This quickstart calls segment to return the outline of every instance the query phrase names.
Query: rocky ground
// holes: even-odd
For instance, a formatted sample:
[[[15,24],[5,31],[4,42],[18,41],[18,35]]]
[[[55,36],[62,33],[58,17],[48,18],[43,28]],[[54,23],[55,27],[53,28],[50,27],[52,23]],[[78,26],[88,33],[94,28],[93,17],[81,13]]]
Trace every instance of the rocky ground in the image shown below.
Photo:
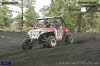
[[[78,43],[74,44],[70,44],[66,45],[61,44],[58,46],[54,48],[42,48],[42,45],[38,45],[34,46],[32,50],[23,51],[21,48],[21,45],[24,39],[28,38],[29,37],[25,34],[27,33],[21,32],[0,32],[0,62],[6,61],[10,61],[12,65],[10,66],[100,66],[100,33],[79,33],[73,34],[75,39],[77,39]]]

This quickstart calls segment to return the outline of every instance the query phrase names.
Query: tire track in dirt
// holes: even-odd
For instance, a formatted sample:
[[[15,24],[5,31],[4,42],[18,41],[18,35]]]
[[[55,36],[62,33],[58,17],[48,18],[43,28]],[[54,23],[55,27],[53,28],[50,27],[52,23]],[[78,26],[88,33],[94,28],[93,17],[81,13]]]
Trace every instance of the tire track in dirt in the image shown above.
[[[45,65],[46,66],[46,65],[50,66],[51,64],[55,64],[52,66],[56,66],[56,64],[54,63],[61,62],[71,61],[74,60],[72,61],[80,60],[78,61],[82,60],[83,57],[85,59],[82,61],[87,61],[92,60],[87,57],[88,56],[90,56],[90,54],[93,54],[93,55],[89,58],[94,57],[95,60],[95,58],[94,53],[95,54],[99,53],[100,47],[99,43],[100,41],[100,34],[98,33],[87,33],[83,34],[79,33],[73,34],[79,42],[83,42],[83,45],[82,43],[76,44],[71,44],[58,46],[55,48],[40,48],[43,46],[39,45],[35,46],[32,50],[24,51],[21,50],[21,44],[24,38],[28,38],[27,37],[25,33],[20,33],[10,32],[6,33],[8,32],[0,32],[0,37],[1,35],[0,42],[0,50],[1,54],[0,61],[11,61],[13,65],[14,66],[23,66],[23,62],[24,64],[24,66],[33,66],[34,63],[34,66],[38,65],[39,66]],[[99,61],[100,59],[97,58],[98,57],[98,55],[96,55],[97,57],[96,57],[97,61]],[[98,48],[97,49],[97,50],[94,49]],[[94,51],[93,52],[93,53],[90,52]],[[98,51],[97,52],[97,53],[94,52]],[[58,63],[57,66],[59,65]],[[91,49],[93,50],[90,50]]]

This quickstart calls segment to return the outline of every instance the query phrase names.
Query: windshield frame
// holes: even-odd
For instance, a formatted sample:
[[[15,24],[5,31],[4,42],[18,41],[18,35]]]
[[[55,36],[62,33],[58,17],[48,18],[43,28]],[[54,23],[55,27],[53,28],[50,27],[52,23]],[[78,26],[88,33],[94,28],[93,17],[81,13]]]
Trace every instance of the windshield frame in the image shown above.
[[[51,24],[51,27],[52,25],[53,24],[48,21],[50,19],[37,19],[35,23],[34,28],[37,28],[36,23],[37,25],[40,20],[44,20],[44,22],[47,21]],[[41,28],[48,28],[44,26],[45,27],[38,27]],[[45,25],[45,24],[44,23],[44,25]]]

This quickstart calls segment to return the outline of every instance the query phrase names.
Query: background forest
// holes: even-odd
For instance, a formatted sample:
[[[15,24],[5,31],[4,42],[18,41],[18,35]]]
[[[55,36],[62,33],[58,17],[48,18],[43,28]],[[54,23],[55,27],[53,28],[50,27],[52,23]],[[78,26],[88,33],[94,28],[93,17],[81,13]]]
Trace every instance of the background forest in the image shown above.
[[[55,16],[59,16],[63,17],[65,24],[65,26],[69,28],[71,32],[96,32],[100,32],[100,0],[51,0],[51,1],[50,5],[46,6],[44,6],[40,9],[40,13],[42,13],[42,17],[46,17],[50,16],[51,17]],[[0,30],[18,31],[26,31],[32,28],[34,24],[36,19],[39,17],[41,17],[41,15],[40,15],[35,11],[35,7],[34,7],[36,0],[12,0],[13,3],[14,2],[19,2],[15,4],[16,3],[10,4],[12,3],[4,4],[3,2],[10,2],[11,0],[0,0],[0,2],[2,2],[0,5]],[[9,5],[16,6],[20,8],[22,8],[22,6],[25,11],[23,12],[17,13],[19,14],[15,17],[13,17],[12,10],[10,10]],[[82,10],[83,8],[83,12]]]

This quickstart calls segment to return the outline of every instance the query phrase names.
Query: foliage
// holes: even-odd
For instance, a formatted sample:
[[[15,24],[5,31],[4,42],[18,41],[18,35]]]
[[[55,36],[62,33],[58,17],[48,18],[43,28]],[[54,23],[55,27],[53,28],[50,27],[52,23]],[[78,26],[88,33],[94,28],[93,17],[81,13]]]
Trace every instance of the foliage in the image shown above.
[[[78,22],[81,22],[82,26],[81,24],[82,30],[82,32],[98,32],[95,30],[99,30],[97,26],[99,22],[98,23],[99,19],[100,18],[94,17],[92,16],[95,16],[97,11],[100,10],[100,6],[99,8],[100,5],[97,0],[78,0],[80,1],[76,0],[67,0],[65,3],[65,0],[53,0],[50,5],[51,6],[45,6],[42,8],[41,8],[40,12],[42,12],[43,16],[62,16],[65,22],[65,26],[67,26],[70,30],[72,32],[77,32],[78,30]],[[92,5],[90,6],[98,5],[94,7],[89,7],[87,8],[87,12],[85,13],[81,12],[81,9],[83,5]],[[78,4],[79,1],[84,2],[88,2],[90,3]],[[79,21],[79,15],[81,15],[81,21]],[[97,2],[92,4],[90,2]]]
[[[79,22],[81,23],[82,31],[83,32],[100,32],[100,3],[98,3],[100,0],[56,0],[52,0],[51,4],[47,6],[42,6],[44,7],[40,9],[40,13],[41,12],[43,16],[62,16],[65,22],[65,26],[68,27],[71,32],[77,32],[79,27]],[[22,21],[22,15],[21,11],[17,17],[16,16],[14,20],[12,17],[12,14],[7,5],[3,5],[1,6],[0,7],[0,28],[3,29],[9,29],[11,28],[9,27],[13,27],[11,29],[17,30],[20,30],[22,26],[21,27]],[[25,10],[23,15],[24,19],[23,21],[24,23],[23,29],[24,31],[29,29],[32,28],[35,21],[39,16],[38,13],[36,13],[34,5],[35,4],[35,0],[23,0],[23,6]],[[81,12],[81,7],[82,9],[83,5],[88,6],[94,6],[92,7],[84,7],[88,10],[85,13]],[[19,4],[15,6],[18,6],[20,8],[22,8],[22,0],[11,0],[14,1],[18,1],[19,3]],[[89,2],[87,3],[83,3],[79,4],[79,1],[82,2]],[[9,0],[0,0],[1,1],[11,1]],[[80,16],[81,14],[81,19],[79,18]],[[90,3],[93,2],[95,3]]]
[[[28,28],[29,27],[33,27],[33,25],[35,21],[39,16],[38,13],[37,14],[34,8],[36,8],[34,6],[35,0],[23,0],[24,4],[24,6],[22,7],[26,8],[26,12],[25,10],[23,17],[24,17],[24,25],[23,30],[25,26],[26,27]],[[22,15],[23,14],[19,14],[16,18],[17,25],[16,28],[20,29],[21,27],[22,19],[21,21]],[[23,5],[20,4],[17,6],[21,7]]]
[[[0,7],[0,28],[9,27],[10,27],[13,22],[13,18],[11,18],[12,16],[11,12],[10,12],[8,7],[4,5]]]
[[[63,0],[56,0],[56,1],[51,3],[50,6],[45,6],[39,11],[42,12],[43,15],[46,16],[62,16],[65,22],[65,26],[67,26],[70,30],[72,32],[76,32],[74,31],[78,28],[77,27],[76,24],[77,26],[77,21],[78,17],[76,16],[80,13],[79,9],[80,11],[80,6],[78,5],[79,6],[76,5],[77,1],[73,0],[72,1],[68,1],[67,3]]]
[[[35,11],[33,6],[31,5],[30,5],[25,13],[26,14],[24,14],[26,19],[25,20],[25,25],[28,27],[29,26],[33,27],[33,25],[36,20],[39,16]]]

